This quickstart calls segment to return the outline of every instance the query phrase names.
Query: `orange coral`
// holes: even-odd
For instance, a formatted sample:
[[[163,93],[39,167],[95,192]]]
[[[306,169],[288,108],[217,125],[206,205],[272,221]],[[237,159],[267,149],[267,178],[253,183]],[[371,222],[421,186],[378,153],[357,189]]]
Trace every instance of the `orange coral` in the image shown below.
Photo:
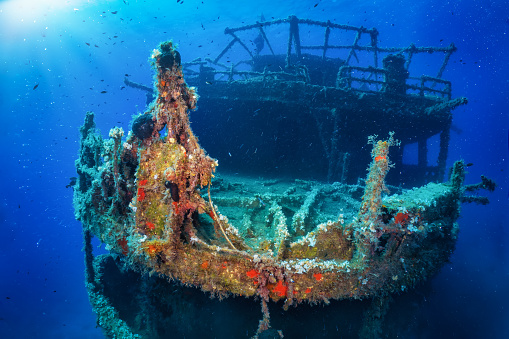
[[[147,251],[149,255],[154,255],[156,253],[157,249],[157,247],[156,246],[151,244],[151,245],[148,246]]]
[[[314,275],[313,273],[313,277],[317,280],[315,281],[320,281],[322,278],[323,277],[321,273],[315,273]]]
[[[277,294],[277,295],[282,297],[286,296],[287,290],[288,290],[288,286],[283,284],[284,283],[280,280],[277,284],[272,290],[272,292]]]
[[[144,189],[140,187],[139,189],[138,187],[137,201],[143,201],[145,197],[145,193]]]
[[[147,225],[148,229],[153,230],[155,229],[155,224],[154,224],[150,222],[146,222],[146,227]]]
[[[409,216],[407,213],[403,213],[399,212],[394,218],[396,224],[400,224],[401,225],[408,220]]]
[[[253,269],[247,272],[246,273],[247,276],[251,278],[253,278],[257,277],[260,273],[257,271]]]
[[[159,240],[151,240],[153,241],[148,241],[144,242],[142,246],[146,253],[152,257],[153,257],[158,253],[163,252],[165,248],[168,244],[163,241]]]

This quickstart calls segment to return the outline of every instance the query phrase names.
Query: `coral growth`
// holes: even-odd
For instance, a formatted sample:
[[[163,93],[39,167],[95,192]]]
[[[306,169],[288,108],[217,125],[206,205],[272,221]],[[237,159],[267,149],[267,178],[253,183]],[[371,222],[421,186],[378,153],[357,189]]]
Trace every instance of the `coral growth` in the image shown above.
[[[380,140],[376,140],[377,136],[376,135],[368,137],[368,143],[374,145],[371,153],[372,161],[368,170],[369,172],[366,181],[366,187],[362,199],[362,203],[358,213],[358,221],[370,230],[374,232],[375,222],[376,224],[380,211],[383,191],[389,192],[388,191],[385,185],[385,177],[389,169],[392,165],[389,161],[389,146],[398,146],[400,142],[394,139],[394,132],[389,132],[389,139],[384,141]]]
[[[260,331],[269,329],[268,300],[284,301],[286,308],[304,301],[327,303],[329,299],[364,298],[403,290],[435,271],[451,252],[457,232],[456,220],[463,191],[464,164],[456,163],[449,184],[435,184],[382,199],[382,192],[387,191],[384,181],[390,166],[389,147],[400,144],[390,132],[388,140],[377,140],[375,136],[368,138],[373,147],[366,185],[328,184],[298,180],[288,183],[273,181],[254,185],[267,186],[266,192],[255,194],[241,184],[231,184],[215,178],[212,196],[211,187],[217,162],[205,153],[190,127],[188,111],[196,107],[197,93],[184,82],[179,55],[171,42],[164,42],[153,52],[151,61],[156,71],[155,85],[158,97],[145,112],[135,120],[131,131],[124,142],[122,128],[111,129],[109,140],[104,141],[95,130],[92,113],[88,113],[81,131],[80,159],[76,163],[79,177],[74,191],[76,215],[82,222],[87,235],[94,234],[129,267],[174,278],[220,297],[230,294],[261,297],[264,317],[260,323]],[[236,228],[220,210],[227,212],[229,218],[241,228]],[[491,188],[491,183],[483,179],[482,187]]]
[[[357,234],[358,242],[357,250],[355,254],[355,259],[362,267],[365,263],[365,260],[372,243],[378,242],[378,237],[375,233],[379,230],[382,203],[382,191],[388,192],[385,182],[386,175],[392,165],[389,160],[389,146],[399,146],[400,142],[394,139],[394,132],[390,132],[388,140],[378,140],[376,135],[368,137],[368,144],[372,144],[373,148],[371,152],[372,161],[368,170],[368,174],[364,193],[357,217],[355,230]]]

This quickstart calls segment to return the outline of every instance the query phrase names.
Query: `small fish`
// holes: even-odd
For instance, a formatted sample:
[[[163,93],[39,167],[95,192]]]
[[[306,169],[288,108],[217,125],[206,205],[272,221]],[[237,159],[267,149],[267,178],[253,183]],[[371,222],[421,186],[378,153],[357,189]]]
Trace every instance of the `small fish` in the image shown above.
[[[467,167],[473,166],[475,164],[471,163],[467,163],[466,166]]]
[[[125,89],[125,86],[123,86],[119,89],[121,90]]]
[[[108,92],[104,90],[99,93],[103,94]]]
[[[73,188],[76,185],[77,181],[77,177],[70,177],[70,182],[67,186],[66,184],[66,188],[71,188],[69,187]]]
[[[86,42],[84,43],[89,46],[90,46],[90,43]]]
[[[208,85],[212,85],[213,83],[209,81],[204,82]]]
[[[111,14],[117,14],[118,12],[119,11],[115,11],[111,12]]]
[[[94,46],[97,48],[99,48],[99,46],[95,44]]]
[[[125,75],[126,77],[130,76],[130,75],[126,73]]]
[[[33,88],[33,90],[37,89],[39,85],[39,83],[37,83]]]

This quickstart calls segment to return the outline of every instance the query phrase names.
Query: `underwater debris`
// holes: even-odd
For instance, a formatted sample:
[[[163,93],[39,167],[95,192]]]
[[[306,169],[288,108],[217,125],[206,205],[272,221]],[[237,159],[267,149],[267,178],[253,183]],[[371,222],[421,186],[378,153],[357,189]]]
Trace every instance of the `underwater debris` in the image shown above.
[[[410,190],[397,190],[397,194],[388,195],[385,178],[391,165],[389,161],[389,147],[399,145],[391,131],[387,140],[368,139],[373,148],[372,159],[364,185],[328,184],[301,180],[273,182],[269,184],[251,183],[246,179],[242,185],[225,176],[214,177],[217,161],[207,155],[190,128],[188,110],[195,108],[198,97],[194,88],[186,86],[179,55],[171,41],[166,41],[152,53],[157,99],[133,124],[133,132],[124,141],[122,128],[112,129],[106,141],[96,132],[93,113],[87,112],[81,131],[80,157],[76,162],[78,178],[74,193],[75,215],[83,224],[89,297],[102,326],[111,334],[130,333],[127,324],[119,319],[120,315],[100,294],[101,281],[91,251],[91,236],[97,236],[126,268],[140,272],[149,272],[193,286],[220,297],[235,295],[262,299],[263,318],[259,325],[258,334],[270,328],[267,302],[283,300],[286,308],[304,302],[327,302],[331,299],[360,299],[380,297],[407,289],[435,273],[448,259],[454,248],[459,227],[456,222],[464,195],[464,162],[456,162],[448,182],[431,184]],[[491,187],[490,181],[483,180],[483,187]],[[158,134],[164,127],[168,130],[165,136]],[[249,187],[259,187],[256,193]],[[118,330],[111,323],[118,322]]]

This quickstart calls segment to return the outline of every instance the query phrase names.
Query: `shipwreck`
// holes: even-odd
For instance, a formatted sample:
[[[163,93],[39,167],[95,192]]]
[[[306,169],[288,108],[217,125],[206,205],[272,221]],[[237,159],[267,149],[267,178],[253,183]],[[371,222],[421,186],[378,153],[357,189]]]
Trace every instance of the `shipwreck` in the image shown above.
[[[82,223],[85,242],[86,286],[100,325],[109,337],[164,337],[177,322],[176,307],[187,309],[178,293],[185,293],[168,280],[196,287],[216,297],[241,296],[261,300],[263,317],[256,327],[248,328],[252,335],[279,335],[270,328],[268,302],[281,302],[285,309],[304,303],[327,303],[331,300],[382,300],[392,294],[406,291],[436,273],[453,252],[459,229],[457,221],[462,202],[488,203],[488,198],[466,194],[479,189],[493,190],[495,184],[485,176],[477,185],[464,185],[465,163],[456,161],[445,182],[447,150],[452,117],[451,110],[468,101],[464,98],[451,99],[451,84],[441,77],[455,46],[433,47],[379,48],[377,30],[300,19],[293,17],[224,30],[232,40],[215,59],[197,59],[184,64],[172,41],[162,42],[150,57],[156,74],[154,89],[126,80],[127,85],[146,90],[150,102],[145,112],[133,118],[132,129],[125,138],[122,128],[113,128],[105,141],[96,129],[93,112],[88,112],[81,130],[81,149],[76,164],[78,179],[73,191],[76,216]],[[212,132],[203,136],[202,143],[212,145],[207,154],[190,127],[189,111],[196,109],[199,100],[199,112],[211,111],[229,136],[221,138]],[[443,61],[437,75],[414,78],[407,71],[414,56],[421,53],[443,53]],[[302,38],[303,26],[322,29],[323,45],[306,45]],[[437,163],[430,166],[427,156],[427,139],[439,134],[440,145]],[[269,32],[288,28],[286,53],[279,54]],[[418,143],[418,164],[404,164],[402,145]],[[405,183],[422,181],[426,184],[413,188],[389,184],[390,168],[397,168],[396,176],[406,176]],[[332,41],[336,31],[354,33],[353,43],[347,44]],[[94,257],[91,240],[96,236],[110,253]],[[230,50],[240,47],[249,58],[226,63]],[[211,157],[217,152],[231,171],[215,173],[219,162]],[[377,322],[364,323],[361,335],[376,331]],[[196,319],[183,322],[196,330],[203,330]],[[244,148],[233,161],[230,153]],[[353,65],[369,59],[372,65]],[[119,292],[128,285],[131,292]],[[241,33],[252,37],[242,40]]]

